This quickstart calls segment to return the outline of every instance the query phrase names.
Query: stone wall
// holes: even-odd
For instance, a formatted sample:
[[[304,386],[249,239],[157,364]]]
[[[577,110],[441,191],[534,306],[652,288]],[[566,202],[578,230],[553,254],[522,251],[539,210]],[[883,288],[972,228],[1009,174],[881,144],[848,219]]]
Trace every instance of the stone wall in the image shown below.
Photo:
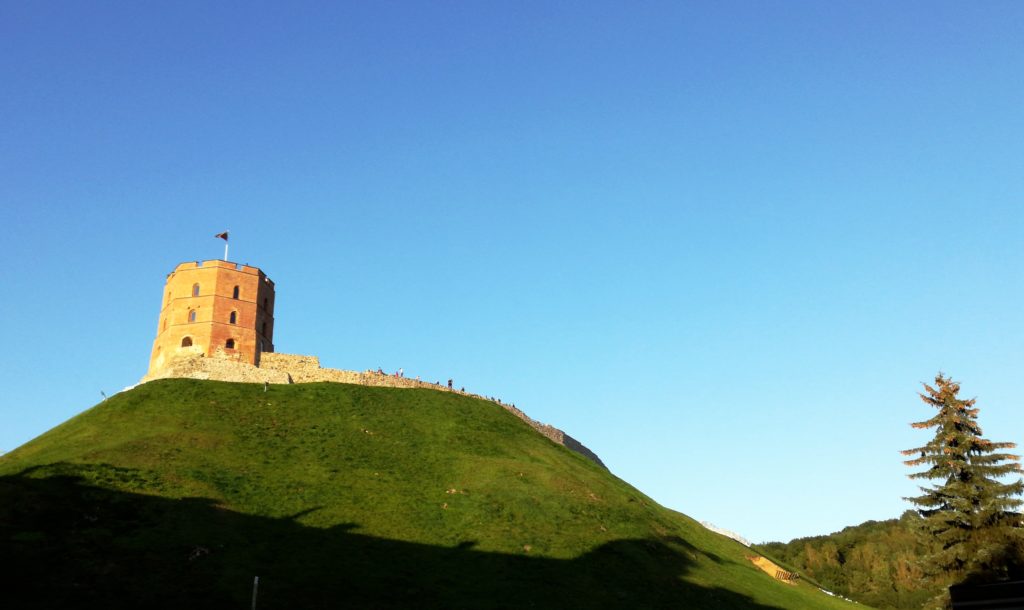
[[[265,353],[261,355],[260,368],[272,370],[284,371],[293,374],[298,374],[311,373],[321,369],[318,357],[314,356],[307,356],[277,353]]]
[[[286,384],[290,383],[287,372],[265,369],[231,358],[205,357],[201,354],[192,356],[174,359],[162,368],[143,377],[141,383],[164,378],[184,378],[249,383],[261,383]]]
[[[260,368],[284,371],[288,373],[294,383],[325,382],[335,382],[369,386],[407,388],[422,388],[459,393],[489,400],[489,398],[457,390],[449,390],[446,386],[391,374],[385,374],[369,370],[361,372],[324,368],[320,366],[318,357],[312,356],[275,353],[266,353],[261,357]]]
[[[204,357],[200,354],[174,360],[159,370],[144,377],[142,383],[163,378],[187,378],[250,383],[266,383],[279,384],[323,382],[332,382],[368,386],[403,388],[419,388],[455,393],[493,402],[516,416],[553,442],[562,445],[604,467],[597,455],[578,441],[557,428],[534,420],[514,406],[496,399],[454,389],[450,389],[443,385],[374,371],[361,372],[322,368],[316,356],[298,355],[267,352],[261,355],[259,366],[223,357]]]
[[[536,430],[554,442],[562,445],[577,453],[586,457],[601,466],[607,468],[595,453],[574,438],[570,436],[563,431],[548,424],[545,424],[532,419],[513,405],[498,402],[498,404],[524,421]]]

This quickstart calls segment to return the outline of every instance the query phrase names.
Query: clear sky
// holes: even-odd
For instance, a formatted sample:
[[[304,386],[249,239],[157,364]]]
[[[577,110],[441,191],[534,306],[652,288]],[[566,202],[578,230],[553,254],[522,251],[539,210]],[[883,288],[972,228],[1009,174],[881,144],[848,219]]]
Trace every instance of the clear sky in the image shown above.
[[[1024,442],[1021,378],[1024,360],[1024,4],[1017,2],[429,2],[267,3],[0,2],[0,317],[4,323],[0,370],[0,451],[13,449],[145,374],[166,275],[178,262],[222,256],[215,233],[231,230],[231,260],[261,266],[277,284],[275,343],[279,352],[319,355],[325,367],[397,370],[513,401],[533,417],[562,428],[597,452],[613,472],[665,505],[759,541],[825,533],[869,519],[897,517],[915,489],[897,452],[929,438],[906,424],[931,415],[914,393],[940,370],[963,382],[964,394],[979,398],[982,427],[992,440]]]

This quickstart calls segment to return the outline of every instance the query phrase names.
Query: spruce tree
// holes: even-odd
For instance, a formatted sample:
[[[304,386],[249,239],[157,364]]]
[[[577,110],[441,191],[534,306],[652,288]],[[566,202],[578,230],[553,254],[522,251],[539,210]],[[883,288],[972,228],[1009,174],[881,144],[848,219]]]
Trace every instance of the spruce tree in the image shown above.
[[[939,411],[931,419],[910,424],[916,429],[935,429],[935,437],[924,446],[902,451],[904,455],[920,455],[903,463],[911,467],[926,466],[925,470],[908,475],[913,479],[939,480],[939,484],[920,488],[924,495],[905,499],[919,507],[924,532],[935,541],[935,552],[926,559],[926,566],[954,581],[977,580],[992,580],[1008,576],[1015,568],[1013,559],[1024,540],[1020,514],[1014,511],[1023,503],[1014,497],[1024,492],[1024,481],[999,482],[1007,475],[1021,471],[1019,456],[1000,451],[1016,447],[1015,443],[990,441],[982,437],[982,431],[977,422],[976,399],[958,399],[960,384],[940,373],[935,377],[935,387],[923,384],[925,392],[918,394],[924,402]]]

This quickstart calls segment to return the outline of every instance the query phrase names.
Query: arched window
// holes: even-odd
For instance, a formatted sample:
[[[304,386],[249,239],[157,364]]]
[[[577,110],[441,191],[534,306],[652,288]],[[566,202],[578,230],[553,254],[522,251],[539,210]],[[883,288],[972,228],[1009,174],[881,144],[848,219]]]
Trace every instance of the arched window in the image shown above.
[[[195,283],[192,288],[192,296],[195,297],[199,296],[200,292],[200,285],[197,283]]]
[[[187,336],[183,338],[181,343],[181,347],[191,347],[192,345],[192,339]]]
[[[188,314],[188,320],[191,324],[192,323],[196,321],[196,311],[194,310],[190,310]]]
[[[235,285],[233,289],[233,294],[232,298],[234,299],[238,299],[239,297],[240,291],[239,286]]]
[[[234,339],[227,339],[225,344],[225,348],[228,349],[234,349],[235,347],[235,343]]]
[[[229,319],[229,323],[232,324],[236,324],[237,322],[237,312],[233,310],[230,314]]]

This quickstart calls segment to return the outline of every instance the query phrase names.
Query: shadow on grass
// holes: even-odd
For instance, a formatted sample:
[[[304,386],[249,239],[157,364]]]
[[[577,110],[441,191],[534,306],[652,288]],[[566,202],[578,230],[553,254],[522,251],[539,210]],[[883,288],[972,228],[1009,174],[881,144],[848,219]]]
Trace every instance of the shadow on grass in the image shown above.
[[[685,546],[651,540],[618,540],[570,561],[473,550],[472,543],[443,547],[385,539],[352,532],[355,523],[324,529],[305,526],[291,518],[276,519],[232,512],[204,498],[170,499],[106,489],[75,476],[28,472],[0,478],[0,552],[7,567],[0,569],[0,606],[11,608],[249,608],[253,575],[260,575],[259,609],[287,608],[769,608],[727,589],[701,587],[682,579],[694,565]],[[115,476],[130,476],[129,470]]]

